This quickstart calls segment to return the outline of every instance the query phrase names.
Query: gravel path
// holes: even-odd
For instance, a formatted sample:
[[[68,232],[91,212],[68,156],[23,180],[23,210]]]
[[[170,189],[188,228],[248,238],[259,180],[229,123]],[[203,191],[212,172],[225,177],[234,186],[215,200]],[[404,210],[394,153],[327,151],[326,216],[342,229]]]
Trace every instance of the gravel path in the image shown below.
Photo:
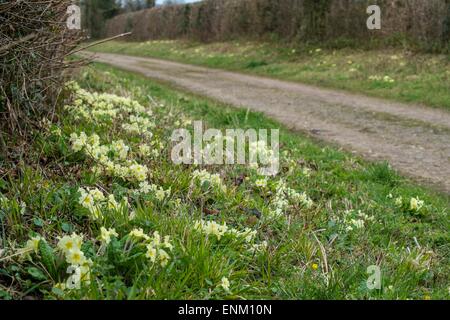
[[[114,54],[96,53],[94,60],[143,74],[150,78],[166,81],[180,88],[230,104],[262,112],[293,129],[300,130],[325,141],[335,143],[350,151],[355,152],[373,160],[386,160],[400,172],[414,178],[423,183],[430,184],[445,192],[450,194],[450,113],[446,111],[420,106],[392,102],[339,91],[319,88],[301,84],[182,64],[155,59],[135,57]]]

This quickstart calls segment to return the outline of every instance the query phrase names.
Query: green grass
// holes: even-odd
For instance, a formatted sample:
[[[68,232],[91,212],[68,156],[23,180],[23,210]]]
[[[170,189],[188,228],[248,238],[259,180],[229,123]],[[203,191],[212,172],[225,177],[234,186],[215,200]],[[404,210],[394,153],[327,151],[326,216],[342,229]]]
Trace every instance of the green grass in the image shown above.
[[[450,56],[416,53],[398,49],[374,50],[342,49],[330,49],[298,45],[285,45],[277,43],[264,43],[236,41],[206,44],[177,41],[149,41],[140,43],[131,42],[108,42],[92,48],[94,51],[125,54],[166,59],[192,64],[256,74],[331,88],[341,89],[373,96],[407,102],[424,104],[429,106],[450,109]],[[384,81],[385,76],[390,77],[394,82]]]
[[[2,163],[0,222],[1,241],[0,262],[0,297],[5,299],[30,297],[52,299],[396,299],[449,299],[449,198],[422,188],[399,176],[386,163],[369,163],[352,155],[318,143],[288,130],[259,113],[249,112],[175,90],[137,75],[96,63],[79,74],[78,81],[82,87],[92,92],[107,92],[131,97],[152,110],[152,148],[160,151],[144,158],[135,152],[143,140],[141,135],[123,131],[120,126],[129,120],[125,112],[122,119],[105,116],[78,118],[79,108],[58,111],[58,121],[43,124],[43,129],[35,133],[35,143],[29,147],[27,159],[14,165]],[[268,180],[267,188],[257,188],[254,183],[259,177],[254,170],[245,166],[212,166],[198,167],[173,165],[169,157],[171,132],[187,119],[205,121],[210,128],[281,128],[281,174]],[[128,157],[149,168],[148,181],[172,192],[160,198],[156,192],[137,195],[130,191],[138,187],[137,182],[115,176],[93,173],[91,169],[98,164],[87,152],[71,150],[69,135],[82,132],[99,134],[101,145],[120,139],[131,148]],[[57,284],[67,281],[65,256],[57,248],[58,238],[73,232],[84,235],[82,253],[93,261],[90,270],[90,283],[84,282],[80,289],[62,290]],[[79,187],[97,188],[117,199],[124,197],[129,204],[118,209],[101,208],[101,219],[95,219],[91,212],[79,203]],[[166,249],[170,256],[167,266],[149,261],[144,240],[136,240],[128,234],[137,227],[150,237],[157,230],[162,236],[169,235],[173,250]],[[239,230],[256,229],[256,237],[248,244],[242,239],[227,235],[220,239],[196,231],[193,224],[199,219],[224,223]],[[273,201],[281,178],[296,192],[305,192],[314,202],[310,208],[284,195],[289,202],[281,216],[271,216]],[[192,178],[193,170],[202,168],[219,175],[227,190],[222,190],[209,183],[200,184]],[[378,264],[382,273],[382,290],[368,290],[366,268]],[[22,254],[27,240],[36,234],[43,237],[36,252],[30,251],[28,256]],[[114,228],[118,234],[107,246],[99,240],[101,227]],[[267,249],[255,254],[247,252],[248,245],[267,242]],[[417,212],[409,208],[412,196],[424,201],[424,207]],[[363,227],[349,230],[351,218],[363,220]],[[230,291],[220,286],[223,276],[230,280]],[[68,95],[66,103],[74,104]],[[400,196],[403,200],[401,204],[395,202]],[[90,108],[100,108],[94,103]]]

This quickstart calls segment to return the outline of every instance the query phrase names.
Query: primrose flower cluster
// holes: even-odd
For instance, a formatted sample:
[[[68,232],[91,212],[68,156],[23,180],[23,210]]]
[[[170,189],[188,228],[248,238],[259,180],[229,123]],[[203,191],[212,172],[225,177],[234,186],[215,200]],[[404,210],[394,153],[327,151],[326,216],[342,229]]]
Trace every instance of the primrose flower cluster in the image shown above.
[[[79,188],[78,192],[80,195],[79,200],[79,204],[90,211],[91,217],[95,220],[103,218],[103,213],[106,210],[113,210],[120,211],[124,209],[129,207],[128,200],[127,198],[123,198],[119,203],[111,193],[107,198],[98,188],[91,188],[93,189],[85,188]]]
[[[77,268],[80,270],[79,279],[75,279],[74,278],[75,282],[80,281],[86,282],[88,285],[90,281],[90,269],[93,264],[92,260],[86,258],[81,248],[83,244],[83,237],[74,233],[72,235],[63,237],[58,241],[57,247],[64,255],[67,263],[73,268]]]
[[[219,242],[223,237],[229,237],[230,239],[239,240],[244,242],[248,252],[252,254],[260,253],[266,251],[268,245],[266,241],[262,241],[261,243],[254,243],[258,231],[246,227],[243,231],[241,231],[235,228],[228,227],[226,223],[220,224],[214,221],[209,221],[199,220],[194,223],[194,230],[203,234],[209,237],[211,236],[216,238]]]
[[[386,75],[386,76],[372,75],[371,77],[370,75],[368,79],[372,81],[381,81],[387,83],[394,83],[395,81],[394,79],[389,76]]]
[[[118,177],[133,182],[137,181],[138,182],[143,181],[147,178],[149,170],[146,166],[140,164],[135,161],[127,159],[130,149],[122,140],[113,141],[110,145],[100,145],[98,135],[94,134],[88,137],[83,131],[80,134],[72,133],[70,137],[73,152],[85,151],[86,155],[95,160],[99,164],[93,167],[93,171],[99,174],[103,174],[109,176]]]
[[[333,220],[338,226],[342,232],[355,232],[363,229],[370,223],[376,222],[374,216],[370,216],[360,210],[346,210],[341,217],[334,217]]]
[[[127,123],[122,124],[122,128],[127,132],[140,135],[150,139],[152,138],[153,134],[151,131],[155,125],[149,118],[140,116],[132,115],[130,115],[128,119],[129,122]],[[152,112],[149,109],[146,113],[147,116],[152,116]]]
[[[170,197],[171,193],[171,189],[164,190],[163,188],[155,184],[150,184],[146,181],[144,181],[139,184],[139,189],[135,190],[134,192],[138,194],[145,194],[143,195],[149,194],[153,194],[157,200],[162,201],[167,198]]]
[[[92,277],[91,272],[92,267],[97,259],[106,256],[104,248],[110,244],[112,238],[119,239],[119,235],[114,228],[108,229],[101,226],[99,238],[102,245],[91,258],[87,258],[85,254],[82,250],[83,242],[83,235],[74,233],[60,237],[56,246],[56,251],[61,253],[58,259],[62,259],[67,263],[68,267],[66,271],[68,275],[66,283],[56,283],[54,287],[64,291],[67,289],[80,289],[83,284],[89,285]],[[162,267],[166,267],[169,262],[172,258],[170,254],[174,248],[169,236],[161,237],[158,231],[154,231],[152,236],[148,236],[142,229],[132,229],[124,239],[128,239],[122,249],[123,253],[135,255],[136,251],[132,250],[135,246],[152,265],[156,263]],[[42,236],[38,235],[28,239],[25,247],[18,252],[23,256],[27,256],[32,260],[30,253],[39,254],[39,242],[46,241]]]
[[[83,236],[73,233],[71,236],[67,235],[60,238],[59,239],[57,246],[58,251],[63,255],[65,261],[69,266],[67,269],[67,273],[73,275],[69,276],[66,283],[59,283],[54,286],[63,290],[67,288],[73,289],[78,288],[82,283],[89,284],[91,279],[91,275],[90,270],[93,264],[92,260],[86,258],[84,253],[81,249],[83,242]],[[45,242],[46,246],[50,248],[47,243],[45,238],[39,235],[30,238],[23,249],[19,251],[20,254],[27,257],[32,260],[30,253],[39,254],[39,246],[41,242]],[[47,260],[49,254],[53,255],[47,251]]]
[[[202,185],[208,184],[219,190],[224,191],[226,191],[226,186],[222,181],[219,174],[212,174],[210,173],[206,170],[195,170],[192,174],[193,180],[199,182],[201,186]]]
[[[274,150],[271,149],[264,140],[259,140],[257,141],[251,142],[249,146],[250,152],[250,154],[253,154],[258,155],[259,159],[262,163],[271,163],[278,160],[275,156]]]
[[[140,144],[138,147],[138,154],[142,157],[146,158],[147,157],[153,157],[155,158],[159,156],[164,147],[163,143],[160,141],[156,141],[154,138],[150,143],[150,145],[146,144]]]
[[[145,234],[142,229],[134,229],[129,233],[130,238],[136,241],[143,241],[145,245],[146,249],[145,256],[153,263],[159,263],[161,267],[165,267],[168,263],[171,258],[168,252],[171,252],[173,250],[173,246],[170,240],[170,236],[166,236],[162,239],[158,231],[155,231],[151,237]]]
[[[276,185],[276,191],[274,196],[271,202],[271,209],[272,207],[271,215],[276,216],[280,216],[292,205],[296,206],[300,205],[308,209],[312,208],[314,203],[310,197],[304,192],[300,193],[288,187],[286,183],[281,179],[280,179]]]
[[[395,205],[399,208],[403,209],[404,211],[408,211],[413,213],[418,214],[423,210],[425,206],[425,202],[417,197],[411,197],[409,201],[407,200],[405,201],[402,196],[400,196],[395,199]]]
[[[114,228],[110,229],[106,229],[105,227],[101,227],[101,232],[100,239],[103,244],[107,245],[111,242],[111,238],[113,237],[118,238],[119,236],[115,229]]]
[[[160,174],[158,170],[151,172],[144,162],[148,164],[149,159],[156,160],[165,146],[158,138],[160,127],[170,127],[174,125],[174,118],[171,112],[161,113],[156,109],[145,108],[128,98],[123,98],[108,94],[92,94],[74,86],[74,103],[66,108],[76,120],[91,123],[94,128],[113,127],[112,138],[105,142],[105,136],[98,135],[105,130],[88,133],[78,131],[70,135],[71,148],[75,152],[81,152],[95,164],[91,167],[95,174],[122,179],[112,182],[121,185],[121,192],[125,191],[131,198],[143,197],[145,204],[154,206],[156,202],[151,197],[159,201],[158,206],[164,208],[166,200],[172,196],[172,189],[153,183],[153,175]],[[100,226],[99,234],[95,242],[101,245],[94,259],[115,247],[127,254],[140,257],[140,262],[147,261],[153,266],[165,267],[177,257],[173,252],[174,247],[169,236],[161,236],[156,230],[151,234],[146,234],[141,227],[133,229],[122,240],[114,227]],[[196,220],[193,227],[193,235],[202,235],[214,244],[214,240],[235,250],[237,255],[255,255],[267,252],[268,245],[267,241],[257,241],[257,231],[250,228],[238,229],[216,221]],[[283,179],[273,181],[256,173],[259,165],[250,163],[250,167],[238,169],[249,171],[245,181],[254,181],[254,186],[262,191],[268,198],[268,210],[278,216],[286,213],[292,208],[302,207],[309,208],[313,207],[313,202],[306,193],[289,188]],[[130,219],[137,223],[136,212],[126,196],[120,200],[95,187],[83,187],[78,190],[79,196],[78,201],[80,206],[84,208],[90,213],[89,217],[98,223],[102,221],[108,222],[114,219],[105,219],[107,214],[114,218],[116,212],[130,211]],[[202,168],[191,172],[191,188],[205,188],[209,191],[226,193],[227,186],[221,175]],[[267,145],[265,141],[259,141],[249,144],[249,153],[258,156],[260,161],[264,163],[273,162],[275,157],[274,150]],[[82,246],[78,243],[70,253],[68,248],[64,252],[67,262],[71,265],[78,265],[86,267],[85,273],[89,272],[91,263],[80,250],[76,250]],[[226,292],[230,285],[228,279],[224,277],[221,286]],[[207,146],[203,151],[212,152],[218,140]],[[175,125],[190,124],[190,120],[182,122],[183,117],[175,121]],[[151,164],[157,166],[162,159],[158,159]],[[305,170],[303,174],[307,178],[311,172]],[[155,115],[159,116],[157,127],[155,123]],[[132,185],[122,185],[123,181]],[[182,200],[178,199],[178,209]],[[227,145],[232,141],[226,140]]]
[[[130,98],[123,97],[112,94],[104,93],[100,94],[96,92],[92,93],[81,88],[74,82],[70,82],[65,86],[73,93],[73,104],[64,107],[71,113],[75,120],[80,120],[92,123],[100,124],[104,123],[108,124],[115,120],[125,120],[125,114],[130,114],[128,119],[130,123],[125,123],[124,126],[126,128],[135,126],[136,122],[140,132],[145,133],[149,133],[144,128],[148,129],[153,126],[148,119],[143,121],[139,115],[151,117],[152,113],[136,101]]]
[[[152,130],[155,126],[153,120],[153,111],[149,108],[144,107],[135,100],[110,94],[91,93],[81,88],[74,82],[68,84],[68,88],[73,91],[73,104],[65,107],[75,119],[98,125],[105,123],[110,126],[114,121],[122,121],[120,128],[126,133],[139,136],[139,138],[149,141],[153,138]],[[70,142],[74,152],[84,151],[86,155],[93,159],[98,164],[92,168],[97,173],[120,178],[134,182],[140,182],[145,180],[149,171],[145,165],[140,164],[134,159],[131,147],[122,140],[117,140],[105,145],[100,144],[100,137],[95,133],[89,136],[83,132],[79,133],[71,133]],[[149,155],[158,156],[163,146],[161,142],[151,141],[152,150],[149,145],[143,144],[137,145],[136,154],[145,157]]]

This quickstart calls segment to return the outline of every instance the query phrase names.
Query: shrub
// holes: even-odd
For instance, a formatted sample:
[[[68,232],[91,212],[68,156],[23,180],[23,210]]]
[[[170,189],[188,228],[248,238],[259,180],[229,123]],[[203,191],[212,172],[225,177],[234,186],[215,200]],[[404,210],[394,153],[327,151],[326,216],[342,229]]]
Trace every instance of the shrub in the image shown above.
[[[79,32],[68,29],[66,23],[68,17],[67,10],[72,1],[68,0],[52,0],[50,1],[0,1],[0,135],[2,154],[6,153],[3,135],[8,132],[25,137],[31,127],[36,125],[38,120],[52,113],[59,94],[65,69],[73,65],[65,60],[67,54],[73,50],[77,44],[80,37]]]
[[[294,41],[328,41],[340,38],[356,40],[360,43],[365,42],[379,43],[381,39],[386,39],[395,34],[401,34],[413,44],[424,49],[439,47],[444,50],[448,45],[448,36],[450,28],[450,13],[447,8],[450,4],[448,0],[405,0],[401,1],[393,0],[269,0],[208,0],[196,4],[165,6],[117,16],[107,22],[107,35],[111,36],[126,31],[127,17],[132,19],[136,27],[130,40],[140,41],[145,40],[186,38],[203,41],[217,41],[240,37],[255,39],[272,35],[280,39]],[[367,6],[372,4],[380,4],[383,14],[382,31],[370,31],[366,28]]]

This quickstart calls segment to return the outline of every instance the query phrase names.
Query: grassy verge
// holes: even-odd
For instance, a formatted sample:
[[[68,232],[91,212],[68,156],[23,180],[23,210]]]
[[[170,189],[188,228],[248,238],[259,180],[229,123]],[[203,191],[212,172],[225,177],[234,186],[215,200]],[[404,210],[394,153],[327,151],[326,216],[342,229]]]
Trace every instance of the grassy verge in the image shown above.
[[[332,88],[342,89],[364,94],[406,102],[420,103],[434,107],[450,109],[450,57],[446,55],[420,54],[397,49],[383,50],[370,50],[344,49],[334,50],[314,47],[295,47],[272,43],[241,42],[237,41],[222,43],[202,44],[179,41],[150,41],[141,43],[117,42],[106,43],[91,49],[98,51],[161,58],[187,63],[250,73]]]
[[[259,114],[236,109],[162,86],[140,76],[98,64],[81,72],[78,81],[88,92],[107,92],[132,98],[124,100],[116,96],[91,95],[79,90],[67,97],[68,108],[59,112],[59,120],[52,123],[44,121],[26,158],[15,166],[3,164],[0,183],[1,205],[0,298],[32,297],[54,299],[88,298],[93,299],[209,299],[213,298],[324,299],[449,299],[449,199],[416,186],[399,176],[384,163],[372,164],[346,153],[321,145],[281,127],[281,173],[265,180],[248,166],[208,166],[198,167],[174,165],[169,157],[171,132],[182,125],[191,128],[191,120],[202,119],[211,128],[280,128],[279,124]],[[375,264],[381,268],[381,289],[369,290],[367,268]],[[80,266],[81,286],[71,289],[67,282],[73,271],[67,267]]]

